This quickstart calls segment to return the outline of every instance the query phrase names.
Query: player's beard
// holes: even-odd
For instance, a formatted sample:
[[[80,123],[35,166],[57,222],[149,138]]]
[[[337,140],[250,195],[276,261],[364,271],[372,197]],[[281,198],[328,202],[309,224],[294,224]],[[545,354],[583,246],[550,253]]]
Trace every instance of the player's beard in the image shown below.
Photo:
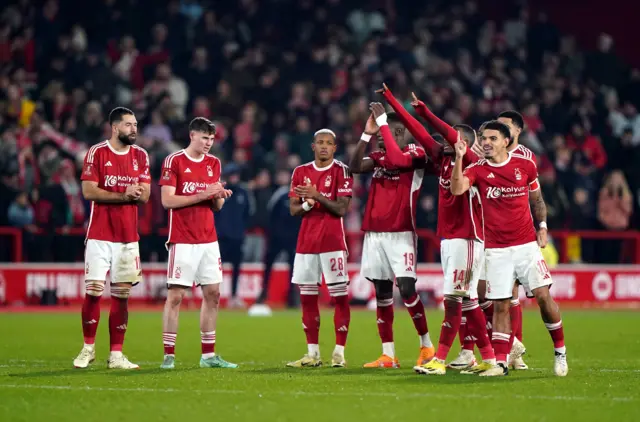
[[[119,134],[118,135],[118,140],[124,145],[131,145],[135,144],[136,140],[136,134],[134,133],[127,135],[121,133]]]

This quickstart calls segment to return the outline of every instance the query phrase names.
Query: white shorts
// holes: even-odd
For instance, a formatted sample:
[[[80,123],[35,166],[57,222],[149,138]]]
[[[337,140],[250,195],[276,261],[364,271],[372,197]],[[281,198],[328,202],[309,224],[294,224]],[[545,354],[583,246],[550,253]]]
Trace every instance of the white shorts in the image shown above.
[[[501,248],[485,248],[485,260],[487,281],[486,298],[496,300],[511,298],[515,279],[519,280],[527,292],[531,292],[536,289],[545,286],[549,286],[553,283],[552,278],[537,242],[532,242],[521,245]]]
[[[443,291],[444,295],[454,295],[468,297],[471,299],[477,299],[478,284],[484,264],[484,244],[476,240],[458,239],[445,239],[441,241],[441,259],[444,276],[444,286]]]
[[[169,244],[169,252],[167,276],[167,284],[188,287],[192,287],[194,284],[199,285],[220,284],[223,280],[222,265],[218,241],[214,242],[198,244]]]
[[[142,281],[142,275],[138,242],[124,243],[120,243],[91,239],[87,239],[85,249],[85,280],[100,281],[105,281],[108,272],[110,276],[111,283],[131,283],[136,284]]]
[[[365,278],[371,280],[393,280],[399,277],[406,277],[416,279],[416,257],[415,236],[413,232],[365,232],[362,254],[361,275]]]
[[[326,253],[314,254],[304,254],[296,253],[294,263],[292,278],[292,283],[303,285],[316,284],[320,285],[324,274],[325,284],[331,284],[345,282],[349,281],[347,270],[347,255],[345,251],[335,251]]]

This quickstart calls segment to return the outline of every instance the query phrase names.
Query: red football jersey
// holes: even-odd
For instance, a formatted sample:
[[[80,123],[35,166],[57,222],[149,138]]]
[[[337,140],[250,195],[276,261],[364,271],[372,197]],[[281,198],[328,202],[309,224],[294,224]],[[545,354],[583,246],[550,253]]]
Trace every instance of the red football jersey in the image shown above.
[[[439,167],[439,189],[437,235],[443,239],[477,239],[484,242],[484,231],[481,201],[475,188],[471,189],[463,195],[455,196],[450,192],[451,179],[454,163],[453,157],[441,155],[441,163]],[[463,167],[478,161],[477,155],[468,149],[463,161]]]
[[[315,205],[309,212],[304,213],[298,237],[296,252],[302,254],[316,254],[337,251],[347,251],[343,219],[332,214],[317,201]],[[296,197],[294,187],[301,185],[315,185],[320,194],[330,200],[335,200],[340,197],[352,197],[352,191],[353,179],[347,165],[335,159],[330,166],[323,168],[318,168],[313,161],[297,167],[293,171],[289,197]]]
[[[512,153],[521,155],[536,162],[536,158],[533,152],[528,148],[521,144],[518,144],[514,149],[510,151]]]
[[[416,204],[419,196],[419,192],[424,176],[424,168],[426,164],[426,155],[424,149],[413,144],[409,144],[402,151],[416,158],[411,166],[402,168],[390,164],[385,151],[374,151],[368,156],[374,163],[374,169],[361,228],[363,231],[382,232],[396,232],[415,231]]]
[[[103,141],[90,148],[85,157],[81,180],[97,182],[99,188],[111,192],[124,193],[129,185],[140,183],[150,183],[149,162],[149,156],[143,148],[133,145],[125,152],[116,152],[107,141]],[[138,205],[134,203],[100,203],[92,202],[90,216],[87,231],[87,239],[98,240],[121,243],[135,242],[139,240],[138,229]]]
[[[168,156],[164,161],[159,185],[164,186],[172,186],[176,188],[175,195],[182,196],[191,196],[205,191],[208,185],[220,182],[221,164],[218,158],[210,154],[205,154],[200,160],[196,160],[187,155],[186,150],[181,150]],[[187,207],[169,210],[169,234],[167,243],[194,244],[217,242],[217,238],[211,201],[204,201]]]
[[[533,160],[522,155],[509,153],[509,157],[504,163],[495,164],[485,159],[480,160],[476,163],[471,165],[464,170],[464,175],[468,177],[471,184],[478,189],[483,208],[486,240],[485,248],[501,248],[525,244],[536,240],[536,234],[530,209],[529,200],[529,191],[540,189],[536,164]]]

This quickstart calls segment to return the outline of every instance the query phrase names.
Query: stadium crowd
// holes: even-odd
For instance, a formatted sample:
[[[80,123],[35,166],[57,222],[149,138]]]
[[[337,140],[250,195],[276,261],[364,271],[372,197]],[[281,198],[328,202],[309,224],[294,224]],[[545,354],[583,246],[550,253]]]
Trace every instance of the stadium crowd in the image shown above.
[[[313,159],[310,144],[314,130],[328,126],[339,135],[339,159],[346,161],[364,128],[374,93],[385,81],[410,111],[411,90],[449,124],[466,123],[476,127],[508,108],[521,111],[527,127],[520,141],[536,152],[551,234],[556,230],[624,230],[640,228],[640,146],[640,70],[627,68],[615,54],[613,38],[602,34],[597,51],[582,51],[571,36],[563,34],[542,15],[530,16],[525,5],[513,6],[508,21],[494,22],[472,1],[408,1],[283,0],[223,2],[189,0],[160,2],[150,0],[48,1],[15,0],[2,11],[0,31],[0,225],[23,228],[27,261],[82,260],[82,236],[56,236],[83,227],[89,216],[88,204],[82,199],[78,173],[88,147],[109,137],[108,111],[118,104],[133,108],[139,123],[138,144],[150,152],[152,176],[158,181],[162,158],[188,143],[187,122],[197,115],[212,119],[217,124],[215,154],[223,160],[223,176],[232,190],[244,190],[216,216],[224,259],[261,261],[266,249],[262,236],[246,235],[257,230],[268,235],[270,249],[295,247],[297,219],[290,217],[285,192],[293,167]],[[155,183],[150,202],[141,208],[142,260],[164,261],[167,218]],[[436,229],[437,179],[428,177],[422,190],[418,218],[418,228]],[[367,180],[356,177],[351,211],[344,221],[348,231],[359,231]],[[588,262],[617,262],[618,255],[584,240],[580,260]],[[351,257],[357,263],[360,238],[354,239]],[[7,237],[3,237],[2,260],[7,259]]]

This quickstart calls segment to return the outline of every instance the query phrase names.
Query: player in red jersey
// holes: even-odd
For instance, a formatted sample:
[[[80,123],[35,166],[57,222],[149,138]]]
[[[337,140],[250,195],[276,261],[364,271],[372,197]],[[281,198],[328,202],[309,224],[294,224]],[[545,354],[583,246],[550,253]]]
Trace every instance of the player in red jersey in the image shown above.
[[[411,116],[395,98],[385,85],[381,92],[399,116],[411,133],[426,149],[430,158],[436,165],[434,170],[439,174],[438,235],[442,238],[441,247],[442,264],[444,276],[445,312],[437,353],[432,361],[414,368],[418,373],[442,375],[446,373],[445,361],[464,317],[471,328],[470,337],[476,339],[484,362],[477,368],[489,368],[495,363],[495,358],[486,329],[486,322],[477,302],[477,287],[481,272],[484,234],[481,208],[478,196],[471,193],[463,196],[453,196],[450,190],[450,182],[455,154],[452,146],[460,139],[470,144],[475,141],[476,134],[470,126],[462,125],[450,126],[438,118],[414,95],[412,104],[418,113],[442,134],[447,142],[443,145],[435,141],[418,121]],[[469,150],[462,159],[464,165],[476,162],[479,158]],[[473,359],[455,369],[465,369],[476,364]]]
[[[162,205],[169,211],[169,234],[167,242],[169,253],[167,277],[168,292],[163,315],[163,334],[164,358],[161,369],[173,369],[175,360],[175,345],[177,334],[180,305],[185,294],[195,283],[201,287],[203,296],[200,318],[201,352],[200,367],[237,368],[236,364],[227,362],[215,353],[216,327],[220,295],[220,286],[223,280],[222,265],[213,212],[221,209],[225,201],[233,193],[220,183],[221,165],[219,159],[208,153],[214,142],[216,127],[210,120],[197,116],[189,125],[190,145],[186,148],[170,155],[165,159],[160,180]]]
[[[82,309],[82,323],[84,339],[84,346],[74,362],[75,368],[85,368],[95,360],[95,338],[100,316],[100,299],[105,289],[106,274],[110,272],[111,288],[111,305],[109,317],[110,349],[108,368],[127,369],[137,369],[138,365],[132,363],[123,355],[122,350],[128,319],[128,299],[132,286],[142,281],[138,240],[138,204],[147,202],[150,194],[149,158],[145,150],[135,145],[137,133],[137,121],[132,111],[119,106],[110,112],[109,119],[112,131],[111,138],[92,146],[86,155],[81,177],[83,197],[92,203],[85,244],[85,285],[86,293]]]
[[[528,368],[522,357],[526,351],[526,349],[523,343],[522,330],[523,326],[522,321],[522,308],[519,301],[519,296],[518,287],[520,284],[517,279],[514,286],[510,309],[510,314],[512,331],[510,341],[510,346],[509,367],[518,370],[527,370]],[[512,144],[508,147],[508,151],[514,153],[522,155],[535,161],[535,156],[532,151],[519,143],[519,137],[524,127],[524,119],[517,111],[509,110],[499,114],[497,120],[503,123],[509,128],[512,140]],[[479,292],[480,304],[484,311],[488,320],[492,321],[493,311],[493,306],[491,301],[485,300],[485,295],[486,285],[482,280],[479,286]],[[473,342],[465,341],[463,345],[463,352],[472,353],[473,349]],[[485,156],[479,143],[472,145],[472,149],[480,156]],[[533,294],[525,288],[527,297],[532,298]],[[530,198],[530,204],[534,207],[533,198]]]
[[[320,318],[318,303],[318,289],[323,276],[331,297],[335,303],[334,320],[336,343],[332,356],[332,367],[342,367],[346,365],[344,354],[350,320],[350,312],[347,288],[349,280],[347,270],[347,249],[343,222],[343,218],[349,206],[352,193],[352,177],[347,166],[341,162],[334,159],[336,148],[336,137],[334,132],[328,129],[321,129],[315,133],[312,145],[315,160],[294,168],[289,196],[290,200],[290,211],[293,216],[302,216],[302,224],[299,231],[293,270],[292,283],[300,285],[303,327],[307,338],[308,353],[298,360],[288,363],[288,367],[314,367],[322,365],[318,341]]]
[[[404,303],[412,319],[420,340],[419,365],[427,362],[433,358],[435,351],[429,335],[424,305],[416,291],[416,243],[415,224],[416,206],[426,164],[426,157],[423,149],[407,142],[404,128],[395,113],[386,113],[383,104],[372,102],[371,109],[372,113],[368,120],[363,134],[350,161],[350,168],[353,173],[373,173],[362,226],[365,233],[362,256],[361,275],[375,284],[378,329],[382,344],[382,355],[374,361],[365,364],[364,368],[399,368],[393,340],[393,288],[394,278]],[[372,136],[377,134],[379,139],[379,149],[364,157],[367,146]],[[398,154],[389,155],[390,147]]]
[[[551,296],[549,290],[552,279],[540,249],[547,244],[546,206],[542,197],[538,180],[537,167],[534,161],[519,154],[510,153],[506,150],[511,144],[509,128],[501,122],[493,121],[483,124],[482,143],[485,158],[463,170],[461,161],[456,160],[450,189],[454,195],[462,195],[474,186],[483,200],[483,210],[485,218],[485,244],[486,298],[494,302],[494,311],[492,339],[498,365],[481,373],[480,376],[500,376],[508,374],[507,361],[511,328],[509,310],[515,276],[521,283],[533,293],[540,308],[542,318],[553,340],[555,352],[554,372],[558,376],[567,376],[568,370],[561,317],[558,306]],[[459,141],[456,145],[456,156],[462,158],[467,152],[467,144]],[[530,213],[529,197],[533,197],[535,205]],[[532,217],[532,211],[539,227],[536,233]]]

